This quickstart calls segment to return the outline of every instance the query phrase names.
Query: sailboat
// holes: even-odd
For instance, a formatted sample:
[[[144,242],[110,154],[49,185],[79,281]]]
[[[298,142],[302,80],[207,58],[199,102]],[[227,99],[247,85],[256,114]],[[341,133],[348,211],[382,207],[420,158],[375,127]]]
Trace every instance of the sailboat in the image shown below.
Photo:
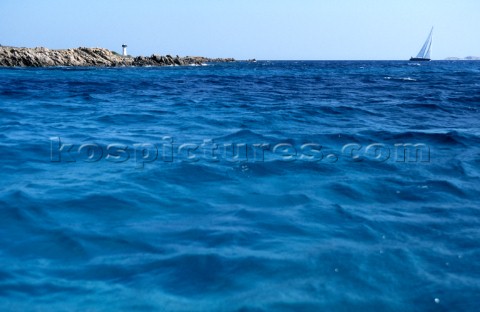
[[[412,57],[411,56],[410,61],[431,61],[430,55],[431,51],[432,40],[433,30],[433,26],[428,37],[420,51],[416,57]]]

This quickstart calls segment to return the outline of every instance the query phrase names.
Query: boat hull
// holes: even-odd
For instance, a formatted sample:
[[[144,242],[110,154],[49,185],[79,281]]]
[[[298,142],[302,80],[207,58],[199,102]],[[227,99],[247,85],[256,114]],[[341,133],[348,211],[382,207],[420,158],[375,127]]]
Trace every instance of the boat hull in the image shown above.
[[[432,60],[428,58],[415,58],[413,56],[410,60],[410,61],[423,62],[427,62]]]

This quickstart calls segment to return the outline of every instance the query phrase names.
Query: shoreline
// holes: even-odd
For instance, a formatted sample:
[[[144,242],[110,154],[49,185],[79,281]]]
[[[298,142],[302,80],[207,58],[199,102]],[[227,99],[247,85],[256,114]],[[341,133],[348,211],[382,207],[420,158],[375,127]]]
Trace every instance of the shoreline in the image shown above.
[[[201,65],[207,63],[224,63],[235,62],[236,60],[232,58],[211,58],[195,56],[189,56],[183,57],[167,55],[165,56],[154,54],[148,57],[144,56],[139,56],[135,57],[129,56],[123,56],[113,51],[103,48],[91,48],[81,47],[73,49],[61,49],[55,50],[42,47],[30,48],[4,46],[0,46],[0,67],[145,67],[180,66]]]

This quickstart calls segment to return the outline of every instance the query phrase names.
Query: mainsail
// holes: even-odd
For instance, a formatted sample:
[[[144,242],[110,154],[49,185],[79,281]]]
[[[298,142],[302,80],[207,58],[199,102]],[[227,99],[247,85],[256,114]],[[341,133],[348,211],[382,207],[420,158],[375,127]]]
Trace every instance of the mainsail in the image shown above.
[[[433,26],[427,39],[422,48],[416,57],[416,58],[423,59],[430,59],[431,47],[432,43],[433,31]]]

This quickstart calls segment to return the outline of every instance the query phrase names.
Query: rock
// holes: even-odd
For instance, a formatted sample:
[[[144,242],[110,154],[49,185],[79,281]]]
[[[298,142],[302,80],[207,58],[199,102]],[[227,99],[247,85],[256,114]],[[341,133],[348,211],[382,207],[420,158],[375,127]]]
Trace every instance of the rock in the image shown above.
[[[177,56],[174,60],[175,65],[181,66],[184,65],[184,62],[180,59],[178,55]]]

